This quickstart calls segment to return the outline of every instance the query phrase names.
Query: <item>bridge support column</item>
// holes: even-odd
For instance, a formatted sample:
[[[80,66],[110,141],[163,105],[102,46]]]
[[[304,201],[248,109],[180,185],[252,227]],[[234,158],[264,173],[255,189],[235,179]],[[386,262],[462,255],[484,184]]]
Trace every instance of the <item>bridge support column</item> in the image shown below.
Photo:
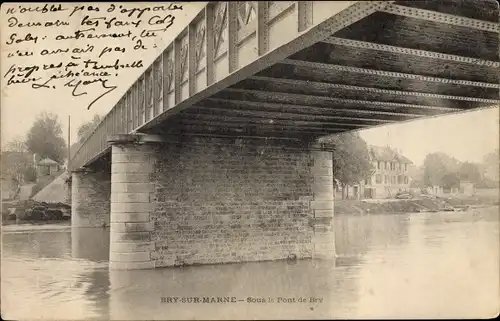
[[[332,152],[324,150],[316,150],[311,152],[313,161],[311,169],[312,179],[312,183],[311,187],[313,195],[313,201],[311,201],[311,208],[314,213],[310,221],[313,231],[312,246],[312,259],[335,258],[335,243],[333,223],[334,209],[333,169]]]
[[[162,138],[146,135],[120,135],[110,139],[112,146],[111,175],[111,220],[110,269],[140,269],[186,265],[275,260],[291,258],[334,258],[332,152],[303,144],[291,146],[289,142],[270,142],[265,140],[203,137]]]
[[[153,210],[154,186],[151,180],[154,161],[156,154],[154,142],[146,143],[138,143],[135,139],[139,136],[131,135],[117,135],[108,140],[111,144],[111,214],[110,247],[110,269],[146,269],[155,267],[150,254],[154,249],[154,243],[151,239],[151,233],[154,227],[150,217]]]
[[[110,193],[111,189],[109,172],[103,171],[94,171],[83,169],[72,172],[71,195],[71,225],[76,228],[85,227],[98,227],[109,226],[110,216]]]

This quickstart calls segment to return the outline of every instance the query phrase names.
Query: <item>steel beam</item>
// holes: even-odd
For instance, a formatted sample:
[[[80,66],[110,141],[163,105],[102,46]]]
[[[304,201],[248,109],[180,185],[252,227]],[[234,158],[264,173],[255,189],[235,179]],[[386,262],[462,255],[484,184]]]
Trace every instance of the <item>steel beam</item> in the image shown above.
[[[209,134],[244,135],[266,137],[288,137],[292,136],[298,138],[307,139],[307,136],[312,136],[319,137],[339,133],[341,131],[333,130],[329,130],[321,132],[313,132],[298,130],[290,130],[286,131],[276,130],[263,130],[247,128],[222,128],[210,127],[188,126],[181,128],[171,128],[168,130],[161,133],[165,136],[170,135],[176,135],[183,136],[187,134],[189,135],[194,133],[211,135]]]
[[[180,119],[176,121],[176,124],[201,125],[209,126],[230,127],[246,128],[246,127],[269,128],[273,128],[277,129],[279,128],[284,130],[292,128],[297,128],[305,130],[318,131],[332,130],[333,129],[341,131],[347,131],[353,129],[348,126],[343,127],[331,126],[333,127],[321,126],[293,126],[285,125],[275,121],[272,124],[268,123],[259,123],[244,121],[232,122],[234,121],[228,121],[225,119],[214,121],[205,121],[190,119]]]
[[[214,60],[215,56],[214,47],[214,4],[209,2],[205,8],[205,29],[206,63],[206,81],[207,87],[213,84],[214,80]]]
[[[187,60],[188,60],[187,70],[188,74],[188,90],[189,96],[195,95],[196,87],[196,56],[196,20],[188,24],[188,28],[188,56]]]
[[[308,87],[327,89],[338,89],[355,91],[370,92],[382,94],[406,96],[413,96],[429,98],[455,100],[487,103],[496,104],[500,103],[500,100],[471,97],[446,95],[418,92],[405,91],[382,89],[372,87],[368,87],[329,83],[281,78],[277,78],[265,76],[254,76],[248,78],[259,81],[264,81],[295,86],[303,88]],[[317,98],[323,100],[328,100],[340,103],[357,103],[367,105],[373,105],[380,106],[384,105],[392,107],[401,107],[427,109],[458,111],[462,109],[457,108],[408,104],[390,102],[370,101],[361,100],[343,99],[326,96],[309,95],[283,92],[274,92],[240,88],[230,88],[223,89],[223,91],[235,92],[245,92],[270,95],[279,94],[296,97],[311,98]]]
[[[238,28],[237,30],[238,22],[237,20],[238,16],[238,2],[234,1],[228,1],[227,3],[228,35],[228,66],[229,74],[237,70],[238,62]]]
[[[425,116],[420,114],[406,113],[382,111],[367,110],[363,110],[352,108],[342,108],[319,106],[315,106],[292,104],[275,103],[267,102],[260,102],[244,100],[213,98],[208,98],[204,101],[210,101],[231,104],[227,109],[235,108],[249,110],[245,108],[245,106],[261,108],[261,109],[282,110],[286,110],[285,113],[288,113],[288,110],[296,112],[297,114],[310,115],[322,115],[338,113],[347,113],[371,115],[392,116],[415,117]],[[216,105],[218,109],[226,109],[224,106]],[[207,106],[202,104],[197,104],[200,106],[211,108],[211,106]],[[304,113],[298,112],[304,110]]]
[[[413,79],[424,81],[451,84],[480,87],[491,88],[500,88],[500,84],[487,83],[463,80],[458,80],[434,77],[412,74],[385,71],[354,67],[339,65],[291,59],[285,59],[280,63],[309,68],[328,70],[341,71],[374,75],[398,78]]]
[[[299,32],[302,32],[307,29],[312,25],[313,21],[312,2],[310,1],[297,1],[296,3],[297,7],[297,11],[298,29]]]
[[[238,126],[232,125],[223,127],[219,127],[214,125],[196,124],[187,124],[183,123],[182,126],[175,127],[170,129],[173,131],[191,132],[196,131],[202,132],[205,131],[211,132],[209,131],[230,131],[242,133],[256,133],[260,132],[264,133],[282,135],[288,133],[293,133],[299,135],[309,134],[316,135],[328,135],[334,133],[338,133],[344,131],[341,129],[328,129],[314,130],[306,129],[299,127],[273,127],[268,125],[264,127]],[[171,131],[166,131],[167,133]]]
[[[378,11],[396,15],[429,21],[448,24],[451,25],[498,33],[500,29],[498,23],[491,22],[459,16],[428,10],[393,4],[387,6],[378,10]]]
[[[221,92],[235,92],[253,94],[266,101],[273,98],[282,99],[292,99],[315,100],[323,102],[330,102],[341,106],[347,104],[362,106],[368,108],[394,109],[395,108],[421,109],[426,110],[453,111],[460,111],[463,109],[457,108],[411,104],[382,101],[372,101],[352,99],[337,98],[329,96],[323,96],[286,92],[266,91],[249,89],[239,88],[228,88]],[[311,83],[307,84],[299,84],[296,86],[302,86],[311,85]],[[307,105],[313,107],[321,107],[323,106]],[[340,108],[346,108],[345,106]]]
[[[195,132],[179,132],[175,133],[168,133],[174,135],[184,137],[194,137],[215,138],[219,138],[242,139],[266,140],[294,141],[297,142],[302,142],[305,140],[293,137],[286,137],[282,135],[278,136],[273,136],[251,135],[245,135],[233,134],[229,135],[227,134],[223,134],[200,132],[195,133]]]
[[[181,81],[182,83],[181,74],[181,45],[180,41],[177,37],[173,42],[174,57],[173,62],[174,60],[174,101],[176,105],[180,103],[181,101]]]
[[[385,52],[395,53],[441,60],[457,62],[497,68],[500,66],[499,62],[474,58],[455,55],[436,52],[400,47],[369,42],[334,37],[330,37],[321,42],[330,44],[346,46],[354,48],[367,49]]]
[[[133,129],[133,111],[132,106],[130,102],[130,88],[126,93],[124,97],[124,102],[126,107],[127,115],[127,132],[131,132]]]
[[[276,124],[284,126],[299,127],[313,127],[317,126],[326,127],[339,127],[337,126],[360,128],[366,126],[363,124],[348,122],[337,122],[299,121],[287,119],[264,119],[260,117],[244,116],[221,116],[205,114],[195,114],[197,113],[190,114],[183,112],[172,119],[172,127],[176,123],[185,119],[199,121],[217,122],[221,121],[228,122],[236,122],[240,123],[243,122],[251,124]],[[171,124],[167,122],[167,126]]]
[[[269,28],[268,24],[269,18],[269,1],[258,1],[257,4],[257,33],[256,31],[257,37],[257,50],[258,56],[261,56],[269,51]]]
[[[221,117],[228,114],[234,114],[243,116],[276,119],[303,120],[310,121],[315,119],[328,121],[333,120],[353,120],[365,122],[370,123],[393,123],[397,120],[392,120],[354,117],[338,116],[312,115],[299,114],[295,113],[281,112],[257,111],[234,109],[212,108],[208,108],[205,106],[200,107],[199,105],[191,107],[187,113],[188,114],[192,112],[196,113],[200,113],[216,115],[211,112],[218,112],[222,114]]]
[[[171,46],[168,47],[163,51],[162,56],[162,84],[163,82],[162,91],[163,97],[162,104],[162,108],[160,114],[169,108],[168,104],[168,100],[169,88],[166,87],[170,85],[171,84],[167,83],[167,78],[169,77],[169,73],[168,66],[169,68],[168,60],[169,62],[168,56],[171,49],[170,48]],[[169,79],[170,83],[171,79]]]

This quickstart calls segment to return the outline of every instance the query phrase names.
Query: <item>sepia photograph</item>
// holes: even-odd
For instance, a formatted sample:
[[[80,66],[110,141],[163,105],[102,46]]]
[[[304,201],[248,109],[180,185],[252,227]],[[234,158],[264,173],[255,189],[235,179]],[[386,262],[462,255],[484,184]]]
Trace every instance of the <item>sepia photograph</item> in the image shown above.
[[[486,319],[500,316],[500,160],[499,3],[494,0],[404,0],[398,1],[221,1],[199,2],[3,2],[0,9],[1,137],[1,317],[5,320],[216,320],[369,319]]]

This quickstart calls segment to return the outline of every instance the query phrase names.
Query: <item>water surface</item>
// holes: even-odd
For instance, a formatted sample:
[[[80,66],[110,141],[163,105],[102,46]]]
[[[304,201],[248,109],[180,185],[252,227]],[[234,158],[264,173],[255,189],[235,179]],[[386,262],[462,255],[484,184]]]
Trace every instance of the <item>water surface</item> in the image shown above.
[[[160,319],[266,319],[424,317],[430,318],[493,317],[498,313],[500,298],[499,285],[499,220],[498,207],[462,212],[428,213],[355,217],[339,215],[335,218],[336,250],[339,257],[335,261],[301,260],[292,263],[284,261],[201,266],[133,271],[108,271],[109,229],[83,229],[3,233],[1,306],[3,319]],[[161,297],[204,297],[223,296],[235,297],[243,302],[214,304],[192,303],[162,303]],[[283,298],[281,303],[246,303],[248,297],[265,300]]]

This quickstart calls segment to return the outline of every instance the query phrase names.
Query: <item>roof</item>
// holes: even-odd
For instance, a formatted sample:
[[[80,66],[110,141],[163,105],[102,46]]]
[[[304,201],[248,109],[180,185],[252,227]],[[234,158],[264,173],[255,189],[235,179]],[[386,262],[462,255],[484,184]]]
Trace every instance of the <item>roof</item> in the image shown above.
[[[31,198],[34,200],[39,202],[56,203],[61,203],[66,204],[68,203],[67,194],[67,187],[65,181],[70,174],[66,171],[56,178]]]
[[[37,163],[39,164],[37,165],[57,165],[59,164],[55,161],[49,158],[45,158],[43,159]]]
[[[368,147],[370,156],[372,160],[383,161],[396,161],[402,163],[413,164],[413,162],[404,156],[396,150],[389,147],[373,146],[373,145]]]

